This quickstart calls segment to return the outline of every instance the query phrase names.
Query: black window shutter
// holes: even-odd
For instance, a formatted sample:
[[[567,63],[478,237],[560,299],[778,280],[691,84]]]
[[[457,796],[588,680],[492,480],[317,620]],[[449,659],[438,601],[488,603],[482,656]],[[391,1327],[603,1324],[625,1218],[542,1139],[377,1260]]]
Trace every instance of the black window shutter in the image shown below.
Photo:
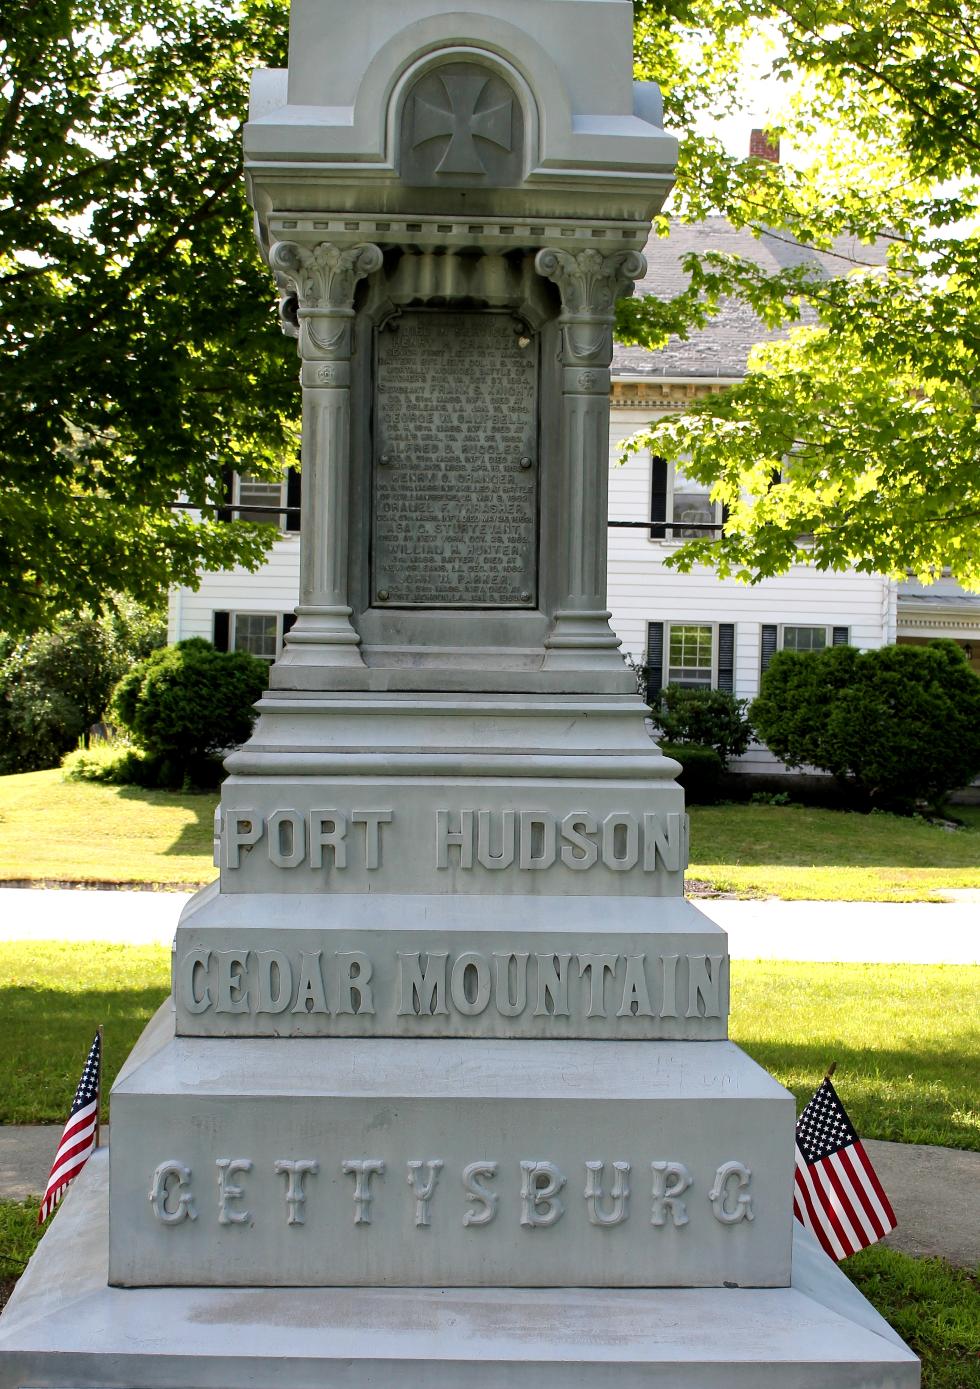
[[[282,614],[282,633],[284,639],[296,621],[296,612]]]
[[[213,644],[216,650],[224,652],[229,651],[230,629],[230,612],[215,610],[213,614]]]
[[[721,511],[721,519],[722,533],[727,528],[730,517],[730,508],[727,504],[723,504]]]
[[[734,659],[735,625],[730,623],[724,623],[718,625],[718,672],[717,689],[725,691],[734,692]]]
[[[224,467],[221,471],[221,484],[222,498],[226,505],[219,507],[216,513],[217,520],[224,522],[230,522],[233,518],[232,504],[234,500],[234,469]]]
[[[650,537],[654,539],[664,539],[667,533],[665,524],[667,517],[667,464],[664,458],[653,457],[651,461],[652,490],[651,497],[651,524]]]
[[[664,622],[649,622],[647,626],[647,702],[653,705],[663,686]]]
[[[288,508],[301,507],[301,474],[291,466],[287,471],[286,504]],[[290,532],[298,532],[301,528],[301,518],[299,512],[287,512],[285,529]]]
[[[776,624],[761,624],[761,673],[766,671],[778,647],[778,628]]]
[[[832,643],[834,646],[849,645],[849,628],[845,626],[834,626],[832,632]]]

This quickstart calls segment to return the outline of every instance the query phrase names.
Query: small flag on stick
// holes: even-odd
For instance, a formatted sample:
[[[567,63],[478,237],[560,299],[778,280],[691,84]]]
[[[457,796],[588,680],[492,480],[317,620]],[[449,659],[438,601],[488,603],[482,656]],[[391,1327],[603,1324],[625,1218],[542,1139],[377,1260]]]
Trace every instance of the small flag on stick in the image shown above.
[[[796,1128],[796,1159],[794,1215],[813,1234],[826,1252],[837,1261],[880,1240],[896,1226],[896,1218],[878,1178],[830,1080],[831,1070],[799,1117]]]
[[[98,1145],[103,1030],[100,1026],[89,1052],[61,1138],[38,1214],[38,1223],[42,1224],[51,1214],[61,1199],[70,1182],[78,1175],[94,1148]]]

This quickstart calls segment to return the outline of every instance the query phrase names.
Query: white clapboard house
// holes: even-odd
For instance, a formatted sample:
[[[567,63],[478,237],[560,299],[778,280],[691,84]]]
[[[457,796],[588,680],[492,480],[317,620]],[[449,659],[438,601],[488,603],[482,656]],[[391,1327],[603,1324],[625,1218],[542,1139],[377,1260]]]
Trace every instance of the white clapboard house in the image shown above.
[[[832,643],[850,643],[864,650],[897,641],[923,641],[946,635],[962,643],[980,673],[980,595],[967,595],[950,577],[929,588],[857,572],[823,573],[801,564],[789,573],[752,586],[719,578],[707,567],[682,575],[664,566],[666,558],[692,528],[723,520],[705,492],[659,459],[641,451],[621,465],[617,445],[657,415],[672,412],[741,378],[751,346],[771,335],[744,304],[727,303],[706,329],[656,352],[617,345],[613,363],[608,588],[613,625],[627,653],[650,667],[652,689],[667,683],[719,687],[751,699],[771,654],[782,648],[813,650]],[[252,574],[239,569],[203,575],[199,589],[176,588],[170,598],[169,639],[203,636],[223,649],[244,649],[272,661],[280,649],[298,594],[298,513],[300,478],[292,472],[279,484],[239,477],[229,478],[229,505],[248,518],[250,506],[282,508],[279,534],[262,569]],[[649,271],[637,291],[670,298],[686,286],[680,258],[689,251],[725,250],[752,258],[771,269],[806,261],[829,277],[868,262],[869,249],[856,243],[839,242],[834,253],[819,253],[776,234],[756,237],[717,218],[692,226],[677,225],[668,239],[652,237],[646,249]],[[741,760],[739,770],[761,772],[779,769],[764,747],[755,747]],[[255,512],[254,518],[269,520],[269,512]]]

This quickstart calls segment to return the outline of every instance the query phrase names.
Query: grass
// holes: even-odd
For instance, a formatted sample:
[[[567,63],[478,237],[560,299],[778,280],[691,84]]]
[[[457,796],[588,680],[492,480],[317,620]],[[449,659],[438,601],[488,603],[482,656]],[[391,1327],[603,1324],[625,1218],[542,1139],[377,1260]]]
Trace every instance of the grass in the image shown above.
[[[917,1259],[877,1245],[843,1262],[844,1271],[922,1360],[922,1389],[978,1389],[980,1385],[980,1285],[975,1277],[937,1258]],[[37,1201],[21,1203],[0,1202],[0,1308],[42,1234],[37,1225]]]
[[[691,864],[688,875],[714,889],[749,896],[775,896],[785,900],[936,901],[943,888],[980,888],[980,807],[957,807],[955,813],[965,824],[955,831],[916,818],[800,807],[726,804],[691,808]]]
[[[801,1106],[809,1099],[830,1060],[837,1060],[839,1089],[862,1136],[980,1150],[980,1126],[975,1081],[980,1065],[980,967],[848,965],[737,962],[733,967],[732,1037],[795,1093]],[[6,1062],[0,1073],[0,1123],[60,1123],[64,1120],[83,1060],[98,1023],[105,1023],[105,1093],[147,1020],[169,991],[169,952],[162,947],[16,942],[0,944],[0,1051]]]
[[[843,1267],[846,1274],[922,1360],[922,1389],[977,1389],[980,1384],[980,1279],[937,1258],[917,1259],[877,1244],[845,1261]]]
[[[728,805],[692,808],[692,862],[688,876],[713,890],[787,899],[909,901],[934,899],[943,888],[980,888],[980,807],[956,808],[965,825],[955,832],[912,818],[797,807]],[[216,876],[212,861],[212,818],[217,796],[65,782],[58,770],[0,777],[0,882],[41,882],[175,887],[200,885]]]
[[[0,777],[0,881],[57,882],[176,887],[208,882],[217,874],[212,863],[213,813],[217,799],[215,794],[178,793],[63,781],[60,769]]]
[[[832,1060],[839,1065],[835,1082],[855,1127],[863,1137],[980,1150],[980,1116],[976,1078],[980,1071],[980,966],[829,964],[735,961],[732,965],[731,1037],[796,1095],[799,1107],[809,1099]]]

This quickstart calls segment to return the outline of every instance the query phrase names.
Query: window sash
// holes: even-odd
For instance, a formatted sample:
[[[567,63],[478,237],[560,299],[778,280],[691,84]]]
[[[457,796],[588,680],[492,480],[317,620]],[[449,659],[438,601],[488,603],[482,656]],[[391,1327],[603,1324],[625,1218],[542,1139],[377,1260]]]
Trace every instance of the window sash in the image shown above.
[[[246,474],[237,474],[235,502],[240,509],[235,512],[237,519],[275,525],[281,529],[285,526],[286,517],[261,510],[250,510],[249,507],[260,508],[266,507],[279,508],[286,506],[284,499],[285,481],[273,482]]]
[[[713,624],[669,623],[666,663],[666,683],[692,688],[713,687],[715,672],[716,629]]]
[[[234,651],[245,651],[260,659],[272,662],[277,658],[280,641],[280,616],[275,613],[236,613],[233,617],[230,649]]]
[[[811,652],[825,649],[830,643],[829,627],[818,625],[791,624],[782,626],[781,645],[782,649],[800,652]]]

